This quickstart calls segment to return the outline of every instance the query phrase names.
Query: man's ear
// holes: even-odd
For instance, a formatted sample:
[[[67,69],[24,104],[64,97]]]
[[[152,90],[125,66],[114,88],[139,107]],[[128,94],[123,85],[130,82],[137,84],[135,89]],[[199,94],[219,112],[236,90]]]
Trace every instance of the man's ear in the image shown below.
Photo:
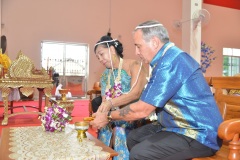
[[[159,38],[158,38],[154,36],[153,38],[152,36],[151,42],[152,40],[152,45],[154,49],[158,49],[160,44],[159,42],[160,42]]]

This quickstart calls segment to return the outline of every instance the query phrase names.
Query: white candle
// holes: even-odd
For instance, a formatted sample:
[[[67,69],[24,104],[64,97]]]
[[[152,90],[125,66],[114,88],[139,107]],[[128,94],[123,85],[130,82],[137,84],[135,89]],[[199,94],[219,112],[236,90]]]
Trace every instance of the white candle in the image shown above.
[[[47,59],[47,69],[48,71],[49,61],[49,56]]]

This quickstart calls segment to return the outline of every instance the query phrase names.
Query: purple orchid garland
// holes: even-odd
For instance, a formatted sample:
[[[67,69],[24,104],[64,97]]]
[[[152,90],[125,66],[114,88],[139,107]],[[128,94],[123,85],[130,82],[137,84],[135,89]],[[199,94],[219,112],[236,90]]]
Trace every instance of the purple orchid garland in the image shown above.
[[[122,89],[121,82],[115,82],[113,87],[108,89],[105,93],[106,97],[106,99],[109,99],[118,97],[122,94],[121,89]]]
[[[71,118],[70,114],[69,113],[66,109],[61,107],[56,104],[55,104],[51,107],[45,107],[45,112],[41,117],[41,119],[42,125],[45,131],[55,132],[59,132],[64,131],[66,125]]]

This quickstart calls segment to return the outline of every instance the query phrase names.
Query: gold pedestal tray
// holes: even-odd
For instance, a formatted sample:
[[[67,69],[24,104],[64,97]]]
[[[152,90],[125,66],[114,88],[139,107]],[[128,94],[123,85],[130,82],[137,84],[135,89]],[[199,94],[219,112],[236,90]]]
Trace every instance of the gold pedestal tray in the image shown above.
[[[74,108],[74,100],[68,100],[64,101],[60,100],[57,100],[58,105],[62,106],[63,108],[67,108],[66,109],[70,114],[70,116]]]
[[[61,94],[61,99],[62,101],[66,101],[67,99],[66,95],[67,95],[70,90],[68,89],[59,89],[59,93]]]
[[[67,93],[71,90],[67,89],[59,89],[59,93],[61,94],[61,99],[59,100],[51,98],[50,101],[52,103],[59,104],[57,105],[61,106],[67,110],[70,114],[70,117],[74,108],[74,100],[67,99],[66,94],[67,96]]]
[[[81,143],[83,139],[86,138],[87,138],[86,131],[87,131],[89,127],[89,123],[85,121],[81,121],[79,122],[75,122],[75,130],[77,130],[78,134],[77,133],[77,138]]]

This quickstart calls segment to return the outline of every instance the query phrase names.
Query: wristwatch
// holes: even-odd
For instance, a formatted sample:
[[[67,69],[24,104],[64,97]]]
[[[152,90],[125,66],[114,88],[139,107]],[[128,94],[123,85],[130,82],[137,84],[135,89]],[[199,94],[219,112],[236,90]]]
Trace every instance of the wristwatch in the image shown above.
[[[109,110],[107,116],[107,117],[110,123],[112,120],[111,112],[113,111]]]

